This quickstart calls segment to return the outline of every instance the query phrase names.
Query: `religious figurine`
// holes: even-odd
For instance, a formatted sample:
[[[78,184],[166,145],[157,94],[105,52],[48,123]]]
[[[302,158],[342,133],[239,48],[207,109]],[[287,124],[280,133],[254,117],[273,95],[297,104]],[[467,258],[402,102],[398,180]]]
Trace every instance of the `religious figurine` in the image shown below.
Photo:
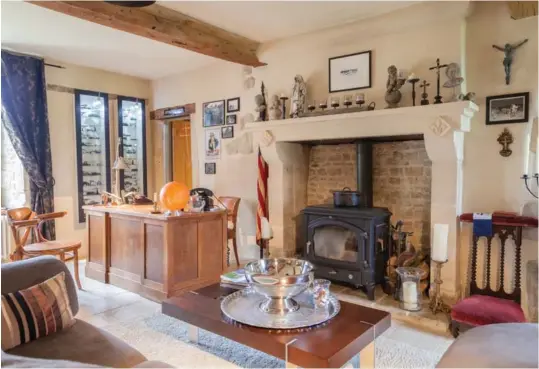
[[[426,88],[431,85],[430,84],[429,82],[428,84],[426,80],[423,80],[422,84],[419,85],[420,88],[423,88],[423,92],[421,95],[422,98],[420,102],[421,105],[429,105],[428,94],[426,91]]]
[[[500,135],[499,135],[497,140],[500,145],[502,145],[502,150],[499,151],[500,155],[504,157],[508,157],[512,154],[512,150],[508,146],[513,143],[513,136],[510,131],[506,128],[504,128],[504,129]]]
[[[280,119],[281,117],[280,101],[279,96],[275,95],[272,95],[270,99],[269,108],[269,119],[272,120]]]
[[[436,70],[437,76],[437,94],[434,99],[434,103],[432,104],[438,104],[442,103],[442,97],[440,94],[440,69],[443,68],[447,67],[449,65],[445,64],[441,65],[439,60],[441,59],[437,58],[435,66],[429,68],[429,70]]]
[[[392,64],[388,69],[388,77],[386,85],[385,101],[389,104],[386,108],[396,108],[402,97],[400,90],[406,80],[403,78],[399,78],[397,68]]]
[[[496,45],[491,45],[496,49],[500,51],[504,52],[504,57],[503,62],[505,73],[505,77],[506,85],[510,84],[511,71],[511,67],[515,50],[521,46],[529,40],[527,38],[521,42],[513,45],[506,43],[503,48]]]
[[[297,74],[294,79],[295,83],[293,88],[291,101],[290,114],[290,118],[298,118],[299,114],[304,112],[305,108],[306,95],[307,91],[306,85],[302,76]]]
[[[456,88],[462,84],[464,80],[461,76],[460,68],[457,63],[450,63],[446,69],[446,75],[448,79],[443,85],[444,88],[453,88],[453,93],[452,97],[450,101],[458,101],[458,96],[456,93]]]
[[[261,88],[261,94],[256,95],[255,98],[255,102],[256,106],[255,111],[259,113],[259,117],[255,120],[258,122],[266,120],[267,108],[266,100],[265,95],[265,87],[263,82],[262,81]]]
[[[475,102],[475,98],[476,94],[474,92],[470,92],[466,94],[459,94],[457,98],[458,98],[459,101],[470,101]]]

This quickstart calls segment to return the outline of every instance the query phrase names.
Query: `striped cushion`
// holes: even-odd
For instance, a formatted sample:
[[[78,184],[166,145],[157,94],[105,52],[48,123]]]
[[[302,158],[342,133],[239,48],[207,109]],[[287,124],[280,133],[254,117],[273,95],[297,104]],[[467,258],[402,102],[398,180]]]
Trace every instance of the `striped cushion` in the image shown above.
[[[70,326],[75,322],[70,306],[65,283],[65,273],[61,272],[54,277],[27,289],[3,295],[1,299],[2,314],[1,323],[2,327],[1,340],[1,350],[7,350],[19,345],[54,333]]]

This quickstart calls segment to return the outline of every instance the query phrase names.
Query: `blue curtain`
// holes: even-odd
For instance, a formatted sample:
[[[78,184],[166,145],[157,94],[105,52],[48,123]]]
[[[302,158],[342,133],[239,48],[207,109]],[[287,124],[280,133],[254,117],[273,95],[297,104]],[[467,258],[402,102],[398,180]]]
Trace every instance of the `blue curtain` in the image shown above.
[[[34,57],[17,54],[1,50],[1,77],[2,123],[28,175],[30,183],[31,201],[31,207],[38,214],[54,212],[54,201],[51,152],[47,106],[45,74],[43,60]],[[50,240],[55,238],[54,222],[52,221],[46,224],[43,230],[43,235]]]

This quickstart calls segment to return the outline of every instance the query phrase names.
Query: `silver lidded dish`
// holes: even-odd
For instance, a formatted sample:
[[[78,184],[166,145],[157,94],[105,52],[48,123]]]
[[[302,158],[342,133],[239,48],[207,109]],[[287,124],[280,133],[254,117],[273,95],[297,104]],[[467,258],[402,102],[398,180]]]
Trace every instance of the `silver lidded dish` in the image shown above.
[[[311,284],[314,277],[313,272],[314,267],[310,262],[298,259],[290,258],[274,258],[270,259],[262,259],[248,263],[245,267],[245,275],[250,287],[256,292],[267,298],[259,304],[259,309],[266,313],[282,315],[299,309],[299,305],[293,298],[306,290]]]

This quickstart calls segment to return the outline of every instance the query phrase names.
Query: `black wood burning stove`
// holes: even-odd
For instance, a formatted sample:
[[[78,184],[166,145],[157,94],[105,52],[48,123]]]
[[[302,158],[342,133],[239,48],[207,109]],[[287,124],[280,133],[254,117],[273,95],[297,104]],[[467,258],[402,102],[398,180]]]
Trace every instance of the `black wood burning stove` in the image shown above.
[[[315,277],[349,283],[357,288],[364,287],[370,300],[374,300],[374,288],[376,284],[384,283],[385,266],[389,257],[388,253],[389,239],[389,222],[391,214],[386,208],[342,208],[327,204],[307,207],[302,212],[303,219],[304,251],[304,258],[315,265]]]
[[[370,300],[374,300],[374,288],[376,284],[383,284],[386,266],[389,256],[389,230],[391,214],[387,208],[373,208],[372,169],[372,143],[368,140],[361,140],[356,142],[357,148],[357,188],[361,195],[361,207],[336,207],[328,204],[309,206],[302,211],[303,230],[299,234],[297,249],[304,257],[315,265],[315,276],[341,282],[348,282],[357,288],[364,287]]]

